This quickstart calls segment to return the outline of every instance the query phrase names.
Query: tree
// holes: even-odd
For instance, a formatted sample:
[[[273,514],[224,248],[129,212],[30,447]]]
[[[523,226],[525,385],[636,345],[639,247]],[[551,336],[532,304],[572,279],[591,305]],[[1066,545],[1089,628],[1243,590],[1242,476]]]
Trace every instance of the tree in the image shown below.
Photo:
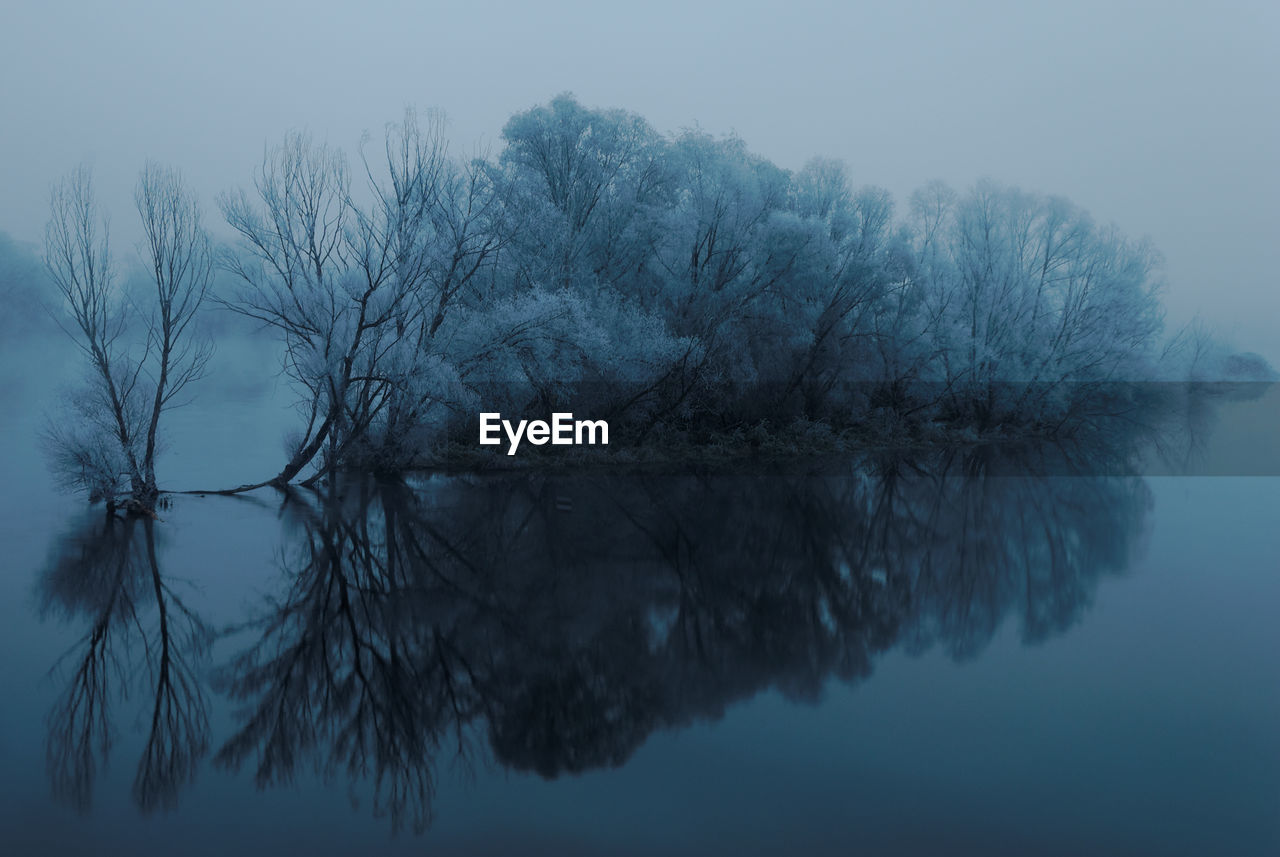
[[[845,385],[836,394],[840,401],[848,401],[850,384],[870,380],[881,382],[897,377],[895,371],[886,372],[897,353],[887,345],[901,332],[903,274],[893,232],[893,201],[887,190],[870,186],[853,190],[843,163],[826,159],[814,159],[792,178],[792,211],[821,225],[824,235],[819,272],[812,278],[813,286],[795,298],[807,336],[793,359],[786,393],[800,389],[806,415],[819,417],[838,386]]]
[[[410,256],[423,275],[412,284],[404,317],[397,321],[395,341],[383,360],[396,379],[387,394],[386,404],[347,454],[347,462],[380,470],[402,468],[418,458],[439,415],[452,411],[466,394],[459,387],[466,368],[456,366],[455,326],[447,324],[462,310],[479,302],[492,285],[497,257],[510,240],[505,210],[490,164],[479,157],[463,161],[448,157],[441,136],[441,118],[434,114],[424,135],[412,111],[407,111],[404,124],[390,127],[386,145],[387,164],[395,197],[379,194],[386,216],[399,223],[405,245],[417,244]],[[420,175],[415,195],[424,210],[412,217],[397,217],[398,201],[413,191],[415,182],[406,177]],[[413,163],[431,163],[431,169],[414,169]],[[366,173],[373,173],[366,159]]]
[[[131,360],[123,339],[127,326],[127,314],[115,287],[109,247],[108,222],[97,203],[90,170],[83,165],[52,187],[51,216],[46,226],[45,261],[53,283],[62,296],[72,324],[63,328],[90,361],[90,379],[85,395],[74,398],[73,414],[81,423],[52,426],[49,438],[55,465],[69,485],[88,489],[91,499],[102,498],[113,504],[125,478],[134,497],[143,498],[146,482],[138,444],[144,425],[136,392],[143,362]]]
[[[501,133],[507,145],[501,156],[506,202],[522,223],[515,237],[516,263],[521,280],[547,286],[580,286],[598,282],[619,287],[645,262],[658,235],[658,212],[669,200],[671,186],[666,144],[641,116],[621,110],[598,110],[584,107],[566,92],[545,105],[512,116]]]
[[[201,207],[193,192],[186,188],[178,172],[152,163],[143,169],[135,193],[135,203],[145,231],[145,247],[155,288],[156,303],[147,325],[148,344],[155,354],[155,379],[142,459],[144,490],[153,499],[158,491],[155,473],[158,428],[162,412],[172,406],[185,389],[201,376],[212,352],[212,343],[194,337],[192,324],[208,292],[213,270],[212,245],[202,225]]]
[[[242,285],[226,306],[275,329],[284,338],[286,371],[304,393],[301,406],[308,422],[287,463],[277,476],[263,484],[286,485],[326,449],[324,460],[314,479],[333,468],[385,407],[399,379],[388,356],[396,352],[398,338],[422,319],[422,306],[413,300],[433,261],[423,239],[438,190],[442,153],[440,138],[425,138],[410,114],[395,144],[389,136],[387,154],[390,186],[380,184],[367,169],[372,204],[364,210],[354,200],[344,155],[299,133],[290,134],[281,145],[268,152],[255,183],[257,201],[243,191],[220,198],[223,214],[242,239],[242,253],[227,257],[225,264]]]
[[[51,426],[47,437],[54,466],[69,486],[86,489],[92,499],[105,499],[112,507],[127,485],[129,508],[152,513],[159,493],[155,473],[160,416],[204,369],[211,347],[197,340],[192,322],[203,301],[211,275],[212,263],[209,241],[201,225],[199,204],[175,171],[149,164],[141,174],[135,197],[145,234],[145,254],[155,287],[155,304],[149,309],[126,299],[117,287],[109,246],[108,223],[95,198],[91,172],[83,165],[55,185],[51,194],[51,216],[46,228],[45,265],[71,319],[62,329],[76,342],[90,362],[88,388],[69,403],[69,418]]]
[[[985,425],[1010,420],[1048,420],[1102,382],[1133,379],[1149,370],[1150,352],[1161,326],[1155,274],[1160,259],[1146,242],[1129,241],[1115,229],[1098,227],[1086,213],[1063,199],[1034,194],[985,181],[960,198],[937,186],[916,198],[916,263],[933,351],[937,356],[936,376],[944,382],[951,409]]]

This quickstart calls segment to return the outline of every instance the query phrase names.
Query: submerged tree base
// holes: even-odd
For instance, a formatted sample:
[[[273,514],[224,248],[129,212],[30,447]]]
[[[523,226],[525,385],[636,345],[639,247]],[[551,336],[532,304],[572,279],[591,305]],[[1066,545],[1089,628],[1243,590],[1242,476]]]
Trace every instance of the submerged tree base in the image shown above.
[[[168,502],[160,491],[148,496],[131,496],[122,501],[110,500],[106,502],[107,515],[121,514],[126,517],[134,517],[147,518],[158,521],[162,520],[157,513],[157,509],[167,506]]]

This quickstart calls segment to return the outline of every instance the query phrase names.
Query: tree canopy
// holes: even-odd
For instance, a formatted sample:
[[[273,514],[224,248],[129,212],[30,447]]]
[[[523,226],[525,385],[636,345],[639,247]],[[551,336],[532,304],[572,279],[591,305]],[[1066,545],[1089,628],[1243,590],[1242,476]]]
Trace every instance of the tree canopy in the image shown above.
[[[496,157],[459,157],[449,150],[440,115],[409,112],[387,128],[380,146],[361,145],[355,165],[342,150],[295,131],[267,152],[250,188],[223,194],[217,202],[238,241],[220,252],[220,266],[233,286],[216,289],[216,303],[264,325],[278,337],[302,420],[280,472],[259,485],[319,479],[342,467],[395,472],[431,461],[450,443],[471,436],[480,410],[544,419],[555,409],[611,420],[615,439],[633,445],[659,439],[695,442],[766,425],[879,435],[900,442],[938,431],[1027,434],[1067,431],[1102,396],[1114,407],[1116,383],[1167,378],[1156,250],[1097,222],[1068,200],[983,181],[962,192],[935,181],[913,194],[902,212],[884,188],[856,184],[846,164],[822,157],[789,171],[750,151],[744,140],[691,130],[663,135],[631,111],[590,108],[564,94],[509,119]],[[110,266],[95,209],[74,222],[67,198],[82,175],[56,195],[47,257],[95,365],[113,441],[95,448],[108,463],[123,457],[136,483],[154,489],[154,437],[167,377],[192,381],[205,354],[179,341],[210,280],[198,205],[185,191],[165,204],[184,218],[173,235],[198,273],[176,283],[161,264],[173,248],[152,241],[159,312],[148,325],[149,357],[135,359],[119,342]],[[140,413],[130,397],[145,375],[151,404]],[[80,269],[94,280],[82,296],[74,286]],[[167,376],[165,354],[182,365]]]

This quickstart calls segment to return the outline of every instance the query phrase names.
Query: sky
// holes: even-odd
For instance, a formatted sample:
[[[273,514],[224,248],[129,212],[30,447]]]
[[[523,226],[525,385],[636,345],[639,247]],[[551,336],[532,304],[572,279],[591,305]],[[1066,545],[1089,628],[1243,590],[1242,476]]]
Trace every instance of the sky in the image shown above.
[[[910,191],[938,177],[961,189],[984,177],[1066,197],[1134,237],[1149,236],[1165,256],[1166,302],[1172,324],[1198,313],[1237,347],[1280,360],[1280,5],[1272,0],[1204,2],[902,2],[551,2],[241,2],[83,2],[7,0],[0,19],[0,230],[20,240],[39,241],[47,214],[49,185],[82,161],[92,165],[118,250],[137,240],[131,197],[137,172],[149,157],[180,168],[206,201],[213,226],[217,192],[248,184],[266,146],[303,127],[352,154],[365,131],[377,135],[409,105],[445,110],[455,151],[499,150],[501,128],[510,115],[570,90],[586,105],[634,110],[664,133],[695,126],[715,134],[737,132],[755,152],[794,169],[816,154],[843,159],[857,184],[881,184],[904,205]]]

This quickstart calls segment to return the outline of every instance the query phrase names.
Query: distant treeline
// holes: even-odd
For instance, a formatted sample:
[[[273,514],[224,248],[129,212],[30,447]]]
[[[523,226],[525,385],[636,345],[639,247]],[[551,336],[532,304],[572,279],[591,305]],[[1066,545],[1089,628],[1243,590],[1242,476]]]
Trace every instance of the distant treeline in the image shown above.
[[[41,314],[39,304],[42,297],[48,297],[47,277],[39,255],[39,247],[13,240],[8,234],[0,232],[0,336],[13,337],[30,324],[31,320]]]
[[[450,440],[474,440],[479,411],[539,419],[559,410],[611,421],[614,446],[720,437],[764,424],[909,440],[923,433],[1034,434],[1067,430],[1098,390],[1120,381],[1175,379],[1222,369],[1222,357],[1199,328],[1163,336],[1156,251],[1096,222],[1068,201],[983,182],[961,194],[938,182],[915,192],[901,213],[883,188],[854,186],[843,163],[821,158],[790,172],[748,151],[743,141],[690,130],[663,136],[633,112],[590,109],[565,95],[509,119],[497,157],[457,158],[447,150],[439,117],[407,114],[355,160],[298,132],[268,152],[250,188],[219,197],[220,210],[237,237],[234,245],[181,258],[221,270],[209,294],[219,305],[261,323],[279,337],[286,371],[300,397],[303,424],[273,485],[346,467],[394,471],[431,461]],[[131,392],[154,404],[132,410],[156,415],[166,395],[151,395],[167,373],[159,343],[165,324],[152,314],[143,336],[114,338],[95,360],[99,379],[132,377]],[[205,274],[149,264],[176,314],[170,326],[191,337],[182,315],[201,301],[175,302],[183,294],[204,296]],[[142,444],[123,398],[116,419],[98,419],[125,449]],[[1261,359],[1237,358],[1232,372],[1264,377],[1270,370]],[[74,308],[78,292],[63,270],[62,291]],[[180,364],[183,344],[173,340],[166,351]],[[179,235],[193,243],[208,239],[200,229]]]

